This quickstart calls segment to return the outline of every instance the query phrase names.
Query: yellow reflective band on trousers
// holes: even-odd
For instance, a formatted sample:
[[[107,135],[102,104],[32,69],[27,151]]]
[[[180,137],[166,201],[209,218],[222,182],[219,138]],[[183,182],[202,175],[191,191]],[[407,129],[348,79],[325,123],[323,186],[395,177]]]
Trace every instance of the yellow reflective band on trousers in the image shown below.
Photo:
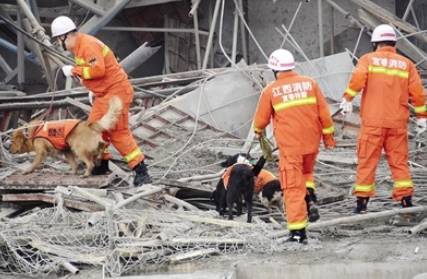
[[[412,180],[396,180],[394,184],[394,188],[413,188],[413,184]]]
[[[279,111],[292,107],[316,104],[317,102],[316,98],[313,96],[311,97],[304,98],[283,102],[273,105],[273,108],[276,112]]]
[[[368,68],[368,72],[370,73],[379,74],[383,74],[392,76],[396,76],[407,79],[409,78],[409,73],[410,72],[397,69],[388,68],[380,66],[376,66],[370,65]]]
[[[142,153],[140,149],[138,148],[134,150],[124,157],[125,161],[128,163],[133,160],[139,157]]]
[[[356,91],[348,87],[345,92],[351,96],[354,97],[358,95],[359,93]]]
[[[304,228],[307,227],[308,222],[307,219],[306,220],[299,222],[292,223],[288,223],[287,226],[288,230],[299,230]]]
[[[75,64],[79,66],[83,65],[85,64],[85,60],[84,59],[79,57],[75,57]]]
[[[83,79],[91,79],[90,71],[90,67],[82,67],[82,75]]]
[[[360,185],[356,184],[354,187],[354,191],[359,192],[373,192],[375,189],[375,184],[364,185]]]
[[[104,46],[102,50],[102,54],[104,58],[110,51],[109,47],[108,46]]]
[[[316,189],[315,188],[315,182],[313,181],[306,181],[305,186],[306,184],[306,188]]]
[[[334,126],[330,126],[330,127],[322,129],[322,133],[325,134],[330,134],[334,133],[335,129],[334,131]]]
[[[416,113],[420,113],[427,112],[427,106],[425,105],[421,106],[418,106],[414,107],[415,114]]]

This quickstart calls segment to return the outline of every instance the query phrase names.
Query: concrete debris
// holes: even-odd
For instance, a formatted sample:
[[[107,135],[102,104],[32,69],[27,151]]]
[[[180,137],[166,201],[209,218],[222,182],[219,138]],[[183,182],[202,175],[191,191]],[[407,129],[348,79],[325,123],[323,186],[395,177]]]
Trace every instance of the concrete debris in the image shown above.
[[[427,50],[421,43],[427,42],[425,21],[418,21],[414,0],[408,1],[402,15],[396,16],[393,10],[403,10],[397,0],[390,10],[390,1],[349,0],[343,1],[323,1],[331,11],[322,8],[322,1],[286,1],[286,7],[279,1],[273,1],[274,14],[283,14],[286,22],[263,16],[268,10],[257,4],[256,10],[262,18],[260,30],[252,31],[253,2],[238,0],[199,1],[157,0],[93,1],[84,0],[48,1],[38,7],[37,2],[20,0],[0,3],[0,80],[0,272],[4,278],[53,278],[67,274],[67,278],[250,278],[281,278],[291,273],[293,278],[412,278],[424,278],[427,245],[422,240],[427,230],[427,132],[416,136],[414,115],[410,116],[408,135],[410,151],[408,161],[416,188],[414,207],[399,209],[389,196],[394,183],[384,157],[376,170],[376,196],[369,201],[369,214],[354,215],[355,199],[351,196],[356,173],[357,135],[360,129],[359,98],[355,99],[356,108],[351,116],[334,115],[337,147],[333,150],[320,149],[315,172],[320,220],[309,225],[309,244],[305,246],[287,242],[286,217],[279,207],[265,208],[254,194],[253,223],[246,223],[245,213],[231,221],[218,214],[211,194],[225,170],[220,164],[229,156],[243,151],[256,160],[261,154],[259,144],[253,140],[252,118],[262,88],[275,78],[265,64],[266,50],[279,42],[305,60],[297,63],[296,72],[316,78],[326,97],[332,113],[336,112],[358,55],[371,46],[366,34],[378,24],[390,23],[398,28],[398,49],[416,62],[420,70],[427,69]],[[87,117],[91,110],[87,90],[70,79],[63,79],[58,68],[74,61],[51,43],[46,31],[53,17],[70,13],[80,21],[79,30],[106,37],[129,75],[135,94],[129,113],[130,128],[143,152],[153,183],[137,187],[132,184],[133,173],[116,150],[112,150],[109,174],[84,178],[67,173],[70,169],[62,157],[47,158],[40,170],[26,175],[21,174],[34,154],[10,154],[11,133],[36,118],[51,120]],[[272,161],[264,167],[278,175],[280,153],[275,150]],[[255,33],[281,37],[258,43]],[[319,23],[313,32],[311,24],[317,10]],[[296,10],[288,26],[287,17],[294,6]],[[326,14],[332,15],[329,24],[321,20]],[[323,32],[324,25],[328,26],[329,42]],[[274,132],[270,126],[266,132],[270,140]],[[427,73],[422,71],[423,82],[427,86]],[[16,54],[16,64],[12,57],[6,51]],[[290,33],[301,32],[297,38]],[[170,73],[177,69],[186,71]]]

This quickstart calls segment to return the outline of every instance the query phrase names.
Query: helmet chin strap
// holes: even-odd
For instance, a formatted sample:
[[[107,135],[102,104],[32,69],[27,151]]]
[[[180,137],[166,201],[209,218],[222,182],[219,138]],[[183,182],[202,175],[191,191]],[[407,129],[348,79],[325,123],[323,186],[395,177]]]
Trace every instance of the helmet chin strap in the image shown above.
[[[67,38],[68,34],[65,34],[64,37],[64,39],[61,39],[60,37],[61,45],[64,51],[68,51],[67,50],[65,42]]]
[[[373,52],[374,51],[376,51],[378,47],[378,43],[376,42],[372,43]]]

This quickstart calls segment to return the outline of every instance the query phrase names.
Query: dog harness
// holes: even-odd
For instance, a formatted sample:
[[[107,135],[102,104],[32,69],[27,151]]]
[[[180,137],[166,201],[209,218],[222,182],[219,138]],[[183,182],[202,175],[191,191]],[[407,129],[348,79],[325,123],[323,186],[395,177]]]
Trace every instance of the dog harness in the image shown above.
[[[45,122],[36,128],[31,135],[31,139],[33,140],[37,138],[42,138],[48,140],[56,149],[60,150],[64,150],[70,147],[67,142],[68,136],[81,121],[77,119],[69,119],[67,120],[53,121],[49,121]]]

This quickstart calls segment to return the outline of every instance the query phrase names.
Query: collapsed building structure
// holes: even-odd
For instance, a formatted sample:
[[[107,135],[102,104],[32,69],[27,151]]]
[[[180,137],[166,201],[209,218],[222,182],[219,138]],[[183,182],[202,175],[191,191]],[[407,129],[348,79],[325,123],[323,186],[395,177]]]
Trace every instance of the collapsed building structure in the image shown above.
[[[181,272],[180,266],[196,261],[187,273],[194,278],[251,278],[261,269],[273,279],[284,273],[299,278],[339,277],[372,276],[395,278],[409,278],[425,271],[427,245],[423,244],[426,226],[427,164],[426,135],[416,136],[411,118],[409,162],[416,186],[415,207],[401,210],[395,209],[388,195],[392,182],[386,163],[382,162],[377,172],[378,196],[372,200],[371,213],[355,217],[351,212],[355,202],[349,194],[355,178],[355,139],[360,125],[357,112],[350,117],[335,115],[337,147],[334,151],[320,150],[315,178],[319,191],[321,220],[308,226],[313,239],[305,249],[285,242],[284,215],[277,209],[270,213],[259,203],[255,202],[254,223],[247,224],[241,219],[227,221],[219,217],[209,196],[222,172],[219,164],[226,156],[249,151],[254,158],[261,155],[259,147],[253,145],[251,125],[260,90],[274,78],[265,65],[267,54],[281,45],[293,51],[299,59],[296,71],[317,79],[329,103],[331,111],[336,112],[356,59],[368,49],[368,34],[378,23],[392,23],[399,32],[398,50],[416,62],[423,77],[426,69],[425,29],[427,16],[419,13],[426,5],[420,1],[371,1],[367,0],[269,1],[265,8],[254,1],[233,0],[199,1],[138,0],[116,1],[109,0],[35,1],[17,0],[0,4],[0,57],[2,88],[0,95],[0,184],[2,205],[0,213],[0,271],[7,276],[53,276],[69,272],[87,279],[95,269],[97,279],[101,274],[111,277],[148,273]],[[42,170],[26,175],[19,174],[29,163],[32,155],[11,155],[8,150],[11,132],[41,115],[45,119],[85,118],[90,110],[86,89],[62,77],[58,67],[71,59],[50,43],[47,28],[57,14],[71,15],[80,22],[79,30],[100,36],[116,50],[121,64],[129,74],[135,91],[129,124],[139,144],[144,150],[154,183],[135,189],[130,182],[131,173],[115,152],[111,175],[85,178],[67,174],[68,167],[61,159],[48,159]],[[405,222],[404,213],[416,214],[415,221]],[[407,243],[388,249],[383,247],[404,239]],[[277,172],[277,162],[270,162],[267,168]],[[200,191],[197,197],[187,195],[188,189]],[[274,261],[287,263],[278,268]],[[338,263],[333,267],[327,265],[331,260]],[[270,263],[260,262],[259,258],[269,259]],[[216,260],[215,268],[208,264]]]

